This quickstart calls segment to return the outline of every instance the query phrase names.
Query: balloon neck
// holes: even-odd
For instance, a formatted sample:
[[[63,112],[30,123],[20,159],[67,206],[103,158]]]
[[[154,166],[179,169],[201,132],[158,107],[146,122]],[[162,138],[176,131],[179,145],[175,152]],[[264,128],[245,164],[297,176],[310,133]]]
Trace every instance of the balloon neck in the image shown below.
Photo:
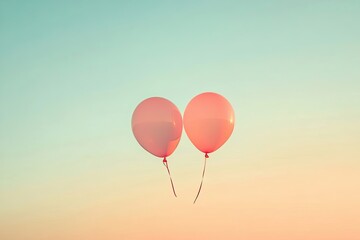
[[[208,154],[206,152],[205,154],[205,158],[209,158]]]
[[[167,161],[166,157],[163,158],[163,163],[166,163]]]

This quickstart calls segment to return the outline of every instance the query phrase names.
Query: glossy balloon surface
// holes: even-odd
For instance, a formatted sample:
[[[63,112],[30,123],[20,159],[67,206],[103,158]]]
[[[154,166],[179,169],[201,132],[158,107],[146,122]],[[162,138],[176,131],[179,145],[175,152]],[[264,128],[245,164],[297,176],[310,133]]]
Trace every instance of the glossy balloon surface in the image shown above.
[[[234,112],[232,107],[228,100],[219,94],[210,92],[206,92],[195,96],[188,104],[184,113],[184,125],[185,131],[192,143],[201,151],[205,153],[210,153],[215,151],[221,147],[229,138],[233,132],[235,120]]]
[[[145,150],[158,157],[166,157],[172,154],[176,148],[180,140],[182,132],[182,117],[177,107],[170,101],[164,98],[158,97],[154,97],[143,100],[136,108],[132,116],[132,130],[135,137],[138,142]]]

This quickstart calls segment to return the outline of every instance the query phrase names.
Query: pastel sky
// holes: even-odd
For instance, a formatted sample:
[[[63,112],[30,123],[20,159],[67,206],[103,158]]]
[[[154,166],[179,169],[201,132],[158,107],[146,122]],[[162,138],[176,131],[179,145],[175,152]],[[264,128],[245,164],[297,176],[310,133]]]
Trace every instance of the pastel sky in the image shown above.
[[[19,1],[1,0],[0,5],[0,240],[128,240],[152,239],[165,240],[201,239],[288,240],[360,240],[360,1],[355,1],[120,1]],[[173,198],[167,174],[160,160],[139,147],[131,131],[131,115],[138,103],[147,97],[162,96],[174,102],[182,113],[192,97],[206,91],[219,92],[232,103],[236,117],[235,130],[227,143],[209,158],[202,192],[196,204],[192,204],[201,176],[203,154],[193,147],[184,132],[177,150],[168,158],[179,197]]]

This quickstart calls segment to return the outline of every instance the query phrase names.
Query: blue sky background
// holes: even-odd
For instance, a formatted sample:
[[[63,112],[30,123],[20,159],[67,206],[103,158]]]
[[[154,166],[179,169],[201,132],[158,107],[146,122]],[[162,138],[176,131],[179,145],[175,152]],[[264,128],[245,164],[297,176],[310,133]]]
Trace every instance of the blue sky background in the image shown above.
[[[44,224],[52,219],[63,221],[83,207],[93,208],[95,203],[121,199],[135,208],[146,191],[151,195],[154,188],[161,194],[154,199],[171,204],[169,185],[160,161],[141,149],[132,135],[130,124],[131,115],[137,104],[147,97],[161,96],[173,101],[182,113],[192,97],[207,90],[223,94],[234,106],[236,117],[235,131],[227,144],[214,154],[214,160],[209,167],[225,186],[230,188],[244,180],[235,171],[240,171],[251,179],[275,167],[301,169],[331,166],[351,171],[359,168],[360,107],[360,3],[356,1],[112,1],[0,1],[0,154],[0,229],[8,239],[39,239],[33,221]],[[192,146],[184,133],[178,148],[170,159],[170,164],[187,200],[191,201],[200,176],[202,155]],[[211,180],[208,180],[208,192],[220,191],[223,187],[217,186],[211,190]],[[141,213],[131,212],[122,219],[129,219]],[[54,238],[56,231],[49,226],[48,236]],[[17,233],[14,228],[30,228],[23,233]],[[350,190],[344,195],[357,199]],[[70,235],[73,225],[64,227]],[[203,198],[212,203],[205,191]],[[247,239],[256,239],[249,231]],[[113,232],[108,236],[123,236]],[[78,239],[90,239],[80,234]]]

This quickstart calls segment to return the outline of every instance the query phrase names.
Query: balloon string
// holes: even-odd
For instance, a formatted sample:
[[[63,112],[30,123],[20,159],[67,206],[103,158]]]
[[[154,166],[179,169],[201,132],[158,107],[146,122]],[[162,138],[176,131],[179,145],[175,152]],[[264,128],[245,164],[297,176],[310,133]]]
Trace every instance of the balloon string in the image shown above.
[[[176,198],[177,196],[175,190],[175,189],[171,175],[168,165],[166,158],[164,158],[163,161],[163,163],[166,168],[167,169],[171,184],[173,192]]]
[[[206,167],[207,158],[208,158],[210,157],[206,154],[205,153],[204,165],[203,170],[201,183],[199,187],[198,192],[194,201],[193,203],[194,205],[196,201],[199,196],[200,193],[202,188],[204,178]]]

